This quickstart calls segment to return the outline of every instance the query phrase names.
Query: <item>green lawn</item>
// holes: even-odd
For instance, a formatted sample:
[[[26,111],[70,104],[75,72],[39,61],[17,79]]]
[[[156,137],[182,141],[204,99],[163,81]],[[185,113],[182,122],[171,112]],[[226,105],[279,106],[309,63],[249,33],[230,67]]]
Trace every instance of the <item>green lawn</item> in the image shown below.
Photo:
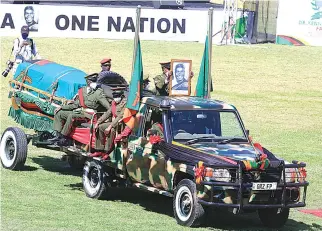
[[[214,90],[212,97],[235,105],[239,111],[247,129],[250,129],[253,139],[288,161],[299,160],[307,163],[308,179],[310,183],[307,198],[307,208],[322,208],[322,93],[322,47],[294,47],[267,44],[258,46],[213,46],[213,74]],[[135,190],[113,190],[111,199],[100,201],[87,198],[82,189],[80,173],[71,171],[67,164],[60,160],[61,153],[34,148],[30,145],[25,171],[15,172],[1,169],[1,230],[151,230],[189,230],[177,225],[173,216],[171,199],[165,197]],[[100,39],[71,39],[39,38],[35,40],[43,58],[81,69],[88,73],[97,72],[100,68],[99,61],[104,57],[112,57],[112,69],[129,79],[131,68],[133,41],[112,41]],[[172,58],[189,59],[193,60],[193,69],[197,77],[204,44],[154,41],[142,41],[144,73],[153,76],[159,73],[161,69],[158,63]],[[264,230],[257,217],[253,215],[235,216],[223,214],[213,217],[213,221],[197,230],[215,230],[219,229],[230,230]],[[293,208],[284,230],[322,230],[322,219],[301,212]],[[10,103],[7,97],[9,78],[0,77],[1,133],[9,126],[18,126],[7,114]],[[5,70],[5,63],[10,53],[13,39],[1,37],[1,71]]]

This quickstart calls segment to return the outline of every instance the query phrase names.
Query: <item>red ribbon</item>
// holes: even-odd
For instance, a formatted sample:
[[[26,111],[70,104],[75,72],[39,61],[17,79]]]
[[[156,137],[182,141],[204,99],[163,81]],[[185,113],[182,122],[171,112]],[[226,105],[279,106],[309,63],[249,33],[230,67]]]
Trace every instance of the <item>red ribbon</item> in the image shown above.
[[[116,118],[117,117],[116,112],[116,102],[113,100],[112,102],[111,109],[113,117]]]
[[[161,137],[157,135],[151,135],[149,138],[149,142],[152,144],[156,144],[162,141]]]
[[[79,102],[80,104],[83,108],[87,108],[86,104],[85,106],[83,91],[83,88],[80,88],[78,91],[79,98]]]

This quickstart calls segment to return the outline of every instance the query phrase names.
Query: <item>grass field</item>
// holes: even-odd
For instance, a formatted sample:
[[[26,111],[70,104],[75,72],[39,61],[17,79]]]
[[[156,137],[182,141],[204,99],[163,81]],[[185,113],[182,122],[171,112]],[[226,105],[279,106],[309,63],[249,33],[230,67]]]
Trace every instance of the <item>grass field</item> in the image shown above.
[[[213,71],[214,91],[211,97],[226,101],[236,106],[253,139],[280,156],[288,160],[299,160],[307,163],[308,179],[310,183],[307,198],[307,208],[322,208],[322,80],[322,47],[294,47],[267,44],[258,46],[213,46]],[[110,200],[97,201],[87,198],[82,190],[81,173],[72,171],[65,162],[60,161],[60,153],[35,148],[30,145],[25,171],[15,172],[1,169],[1,230],[147,230],[189,230],[176,224],[172,210],[172,199],[135,190],[114,190]],[[100,71],[99,61],[104,57],[112,57],[112,70],[120,73],[129,79],[131,68],[133,41],[108,41],[100,39],[59,39],[39,38],[35,40],[43,58],[79,68],[88,73]],[[144,73],[153,76],[160,72],[159,62],[173,58],[192,59],[195,75],[197,77],[203,50],[203,44],[193,43],[142,41]],[[220,214],[203,227],[195,230],[264,230],[259,221],[255,215],[236,216]],[[322,230],[322,219],[292,209],[290,217],[284,230]],[[1,115],[1,133],[9,126],[19,126],[7,115],[10,102],[7,97],[9,78],[0,78]],[[1,71],[3,71],[11,49],[13,38],[1,37]]]

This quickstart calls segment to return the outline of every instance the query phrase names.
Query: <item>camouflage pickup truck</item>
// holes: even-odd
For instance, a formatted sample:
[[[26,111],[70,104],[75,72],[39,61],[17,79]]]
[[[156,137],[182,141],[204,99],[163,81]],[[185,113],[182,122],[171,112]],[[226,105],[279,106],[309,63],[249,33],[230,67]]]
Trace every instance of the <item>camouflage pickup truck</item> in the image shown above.
[[[130,136],[120,142],[105,162],[95,158],[86,161],[83,172],[83,187],[87,196],[91,198],[100,198],[108,194],[109,188],[116,186],[134,187],[173,198],[173,206],[174,216],[178,224],[185,226],[198,226],[204,221],[206,207],[219,207],[226,208],[235,214],[247,211],[258,212],[259,218],[266,227],[282,227],[288,219],[290,208],[306,206],[305,202],[307,186],[305,163],[295,161],[289,163],[277,157],[257,143],[252,142],[236,108],[226,103],[215,100],[207,100],[195,97],[164,97],[152,96],[142,98],[140,109],[136,116],[135,128]]]

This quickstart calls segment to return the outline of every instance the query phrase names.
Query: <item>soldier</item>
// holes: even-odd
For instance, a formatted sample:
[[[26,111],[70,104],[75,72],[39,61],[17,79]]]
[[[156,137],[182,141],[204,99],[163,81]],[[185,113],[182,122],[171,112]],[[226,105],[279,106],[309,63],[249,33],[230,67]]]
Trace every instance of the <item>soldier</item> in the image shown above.
[[[152,94],[156,94],[156,90],[151,83],[150,79],[149,81],[149,76],[147,75],[146,74],[143,78],[143,89],[148,91],[152,93]]]
[[[106,58],[100,61],[102,70],[101,69],[101,73],[103,71],[110,71],[111,67],[111,60],[110,58]]]
[[[163,127],[161,123],[162,119],[162,115],[161,113],[157,113],[153,112],[151,121],[152,125],[150,129],[148,130],[147,134],[148,136],[153,135],[161,136],[160,137],[162,140],[164,137],[163,131]]]
[[[148,131],[148,136],[152,135],[156,135],[158,136],[162,139],[164,139],[163,127],[161,123],[160,122],[156,122],[154,123],[153,123],[151,127]]]
[[[154,76],[154,80],[156,91],[156,95],[168,96],[169,95],[169,91],[168,87],[170,78],[171,77],[170,66],[171,63],[170,62],[166,62],[164,63],[160,63],[162,70],[162,74],[155,77]]]
[[[113,100],[111,108],[99,118],[95,126],[95,130],[98,133],[96,141],[96,150],[104,150],[105,153],[102,157],[102,159],[106,159],[111,152],[112,152],[114,148],[114,144],[115,132],[118,124],[120,120],[122,120],[126,104],[126,98],[124,92],[113,92]],[[100,155],[98,151],[97,153],[92,155],[92,157]],[[104,140],[105,138],[106,136],[106,140]]]
[[[63,146],[66,141],[67,137],[71,131],[73,122],[74,120],[87,118],[91,120],[93,112],[101,112],[110,110],[110,105],[102,89],[97,87],[96,83],[98,74],[96,73],[85,77],[86,79],[87,86],[86,86],[78,90],[78,97],[74,97],[75,101],[70,104],[59,107],[55,110],[54,123],[55,137],[47,141],[55,143],[55,142],[62,143]]]

